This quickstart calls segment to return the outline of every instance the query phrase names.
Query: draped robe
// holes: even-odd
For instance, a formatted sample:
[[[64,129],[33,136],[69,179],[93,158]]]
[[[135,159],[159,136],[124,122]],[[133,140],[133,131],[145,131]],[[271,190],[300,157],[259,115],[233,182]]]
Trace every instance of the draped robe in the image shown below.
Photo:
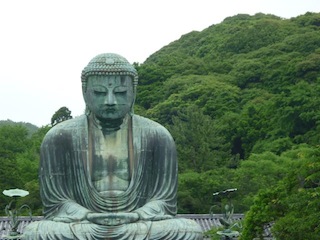
[[[185,219],[173,218],[177,210],[176,204],[177,182],[177,165],[175,144],[169,132],[162,126],[155,122],[137,115],[132,116],[132,127],[131,136],[133,145],[128,145],[131,149],[132,159],[130,164],[131,174],[130,182],[126,191],[113,196],[102,196],[95,188],[91,180],[91,162],[90,155],[93,147],[90,138],[91,126],[86,115],[60,123],[48,132],[41,146],[40,188],[44,209],[45,220],[31,224],[26,228],[23,239],[82,239],[198,239],[202,239],[202,234],[199,226],[193,221]],[[87,210],[98,213],[108,213],[137,212],[140,218],[137,222],[115,226],[98,225],[82,219],[78,219],[77,213],[82,210]],[[67,223],[57,220],[61,216],[67,216],[72,222]]]

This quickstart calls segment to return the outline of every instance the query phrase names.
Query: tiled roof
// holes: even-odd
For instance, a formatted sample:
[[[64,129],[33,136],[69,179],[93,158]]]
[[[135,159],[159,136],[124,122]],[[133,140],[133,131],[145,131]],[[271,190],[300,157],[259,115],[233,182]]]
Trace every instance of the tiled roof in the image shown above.
[[[221,227],[221,225],[219,221],[223,216],[222,214],[217,214],[213,215],[207,214],[178,214],[177,217],[179,217],[191,219],[195,220],[201,227],[204,233],[214,227]],[[9,217],[0,217],[0,240],[5,240],[4,235],[5,237],[8,233],[10,229],[10,222],[8,218]],[[34,221],[38,221],[44,218],[40,216],[36,216],[31,219],[29,218],[31,217],[20,217],[21,222],[20,223],[18,229],[19,232],[23,232],[24,228],[31,222]],[[244,216],[243,214],[234,214],[233,217],[235,221],[242,220]],[[270,235],[270,228],[266,228],[265,235]]]
[[[2,240],[7,239],[3,237],[6,236],[11,228],[10,223],[10,221],[8,217],[0,217],[0,240]],[[41,216],[33,216],[31,221],[30,217],[21,217],[19,218],[21,222],[20,223],[18,227],[18,232],[23,232],[24,228],[31,222],[33,221],[37,221],[43,219],[43,217]]]
[[[204,232],[205,232],[213,228],[213,227],[217,228],[222,226],[219,220],[220,219],[224,216],[221,214],[213,214],[215,215],[207,214],[178,214],[177,217],[179,217],[191,219],[195,220],[201,227],[203,231]],[[244,215],[242,214],[234,214],[233,217],[234,221],[238,221],[243,219]]]

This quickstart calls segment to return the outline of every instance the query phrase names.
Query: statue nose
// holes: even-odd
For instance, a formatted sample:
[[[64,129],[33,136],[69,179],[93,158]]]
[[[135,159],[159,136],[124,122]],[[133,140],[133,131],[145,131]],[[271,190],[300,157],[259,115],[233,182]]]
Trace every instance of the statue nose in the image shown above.
[[[110,92],[108,92],[108,93],[105,100],[105,104],[108,105],[115,105],[116,103],[116,99],[114,93]]]

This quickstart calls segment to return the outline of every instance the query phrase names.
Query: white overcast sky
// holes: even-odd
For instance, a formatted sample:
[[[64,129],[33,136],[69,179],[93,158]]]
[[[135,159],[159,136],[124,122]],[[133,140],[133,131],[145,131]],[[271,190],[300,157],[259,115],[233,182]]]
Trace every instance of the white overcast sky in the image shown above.
[[[85,109],[82,97],[80,75],[83,68],[95,55],[105,52],[112,52],[120,54],[128,59],[131,63],[136,62],[143,63],[146,58],[164,46],[178,39],[183,35],[194,30],[200,31],[210,26],[221,22],[227,17],[242,13],[253,15],[259,12],[272,14],[285,18],[291,18],[308,12],[320,12],[320,0],[171,0],[37,0],[0,0],[0,120],[8,120],[29,122],[40,127],[49,124],[52,116],[60,107],[65,106],[71,110],[73,116],[81,115]]]

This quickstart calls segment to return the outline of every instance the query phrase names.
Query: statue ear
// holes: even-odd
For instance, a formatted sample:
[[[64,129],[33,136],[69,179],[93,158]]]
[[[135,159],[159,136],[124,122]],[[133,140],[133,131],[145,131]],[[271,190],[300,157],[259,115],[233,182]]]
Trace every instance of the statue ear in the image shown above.
[[[83,98],[85,102],[85,113],[88,117],[89,116],[91,112],[87,104],[87,89],[86,85],[84,86],[82,86],[82,92]]]
[[[85,102],[87,102],[87,98],[86,94],[87,90],[87,84],[88,83],[84,82],[82,84],[82,94]]]
[[[136,86],[133,86],[133,99],[131,107],[131,114],[134,114],[134,106],[136,98]]]
[[[89,116],[91,112],[91,111],[86,104],[85,111],[85,115]]]

